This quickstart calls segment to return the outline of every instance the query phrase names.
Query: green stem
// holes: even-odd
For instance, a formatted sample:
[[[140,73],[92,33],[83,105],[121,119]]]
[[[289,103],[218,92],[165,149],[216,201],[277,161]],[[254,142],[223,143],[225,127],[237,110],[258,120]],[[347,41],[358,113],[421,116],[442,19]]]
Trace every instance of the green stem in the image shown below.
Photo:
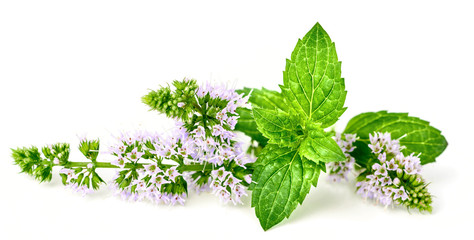
[[[214,167],[210,164],[203,165],[199,164],[193,164],[191,165],[179,165],[178,170],[185,172],[186,171],[209,171],[214,170]],[[86,166],[92,162],[68,162],[68,163],[64,165],[56,164],[53,166],[63,166],[67,168],[82,167],[88,167]],[[108,162],[95,162],[94,164],[96,168],[119,168],[119,167]],[[124,168],[142,168],[146,165],[148,165],[149,164],[139,163],[135,164],[137,165],[130,163],[126,163]],[[176,165],[163,165],[169,167],[175,166]]]

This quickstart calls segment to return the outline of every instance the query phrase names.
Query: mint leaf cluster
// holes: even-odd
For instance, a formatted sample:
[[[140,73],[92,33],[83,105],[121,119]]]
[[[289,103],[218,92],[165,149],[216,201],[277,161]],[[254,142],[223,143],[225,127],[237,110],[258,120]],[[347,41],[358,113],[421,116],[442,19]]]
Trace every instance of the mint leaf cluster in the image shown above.
[[[323,130],[335,123],[345,110],[344,105],[346,94],[344,86],[344,81],[341,77],[341,64],[338,60],[334,44],[320,24],[316,24],[297,44],[286,66],[280,92],[263,89],[259,90],[255,89],[251,92],[249,100],[252,104],[252,112],[257,128],[268,141],[257,159],[253,176],[252,192],[252,205],[263,229],[267,230],[280,222],[285,218],[289,217],[298,204],[302,204],[312,185],[316,187],[318,179],[321,170],[325,170],[325,163],[346,160],[345,155],[334,140],[331,133]],[[259,139],[256,135],[252,134],[253,139]],[[237,130],[242,129],[238,124]],[[247,88],[243,92],[250,92]]]
[[[287,60],[280,92],[266,89],[253,89],[245,88],[239,92],[247,94],[252,105],[252,109],[237,109],[248,116],[243,122],[236,125],[236,129],[250,136],[258,145],[254,152],[258,158],[254,166],[252,205],[263,229],[268,229],[289,217],[298,204],[302,204],[312,185],[316,187],[320,172],[329,169],[329,176],[335,183],[348,177],[349,172],[357,170],[357,193],[366,198],[370,198],[383,205],[400,205],[425,211],[431,212],[432,197],[428,191],[426,182],[421,175],[421,165],[432,162],[446,149],[448,143],[439,130],[431,126],[428,122],[404,113],[389,113],[385,111],[363,113],[351,119],[343,133],[328,132],[324,130],[333,125],[345,110],[344,103],[346,96],[344,80],[341,76],[341,64],[338,60],[334,44],[320,25],[316,24],[297,44],[289,60]]]

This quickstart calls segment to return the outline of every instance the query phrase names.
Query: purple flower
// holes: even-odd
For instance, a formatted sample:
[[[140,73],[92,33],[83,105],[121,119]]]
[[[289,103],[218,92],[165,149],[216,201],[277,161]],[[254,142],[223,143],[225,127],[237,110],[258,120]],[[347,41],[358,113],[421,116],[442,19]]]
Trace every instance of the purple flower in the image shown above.
[[[398,167],[398,166],[395,161],[395,159],[391,159],[390,161],[386,163],[387,169],[388,170],[392,171],[396,171]]]
[[[176,205],[174,204],[178,203],[182,205],[184,205],[185,200],[183,196],[186,196],[183,194],[184,195],[175,194],[171,196],[170,196],[169,200],[171,205]]]
[[[384,152],[378,155],[378,159],[381,163],[385,163],[386,159],[386,153]]]
[[[377,154],[381,152],[382,151],[382,147],[380,143],[381,142],[377,142],[377,143],[373,145],[374,144],[370,144],[368,145],[370,149],[371,149],[373,153]]]
[[[156,185],[158,187],[159,187],[164,184],[171,183],[171,181],[166,180],[164,176],[165,175],[154,175],[156,176],[152,176],[150,181]]]
[[[182,174],[177,171],[177,166],[175,166],[170,168],[165,171],[165,175],[169,177],[169,179],[173,182],[175,182],[177,176],[181,176]]]
[[[131,160],[132,161],[136,161],[141,158],[144,154],[143,152],[138,152],[137,148],[134,148],[131,152],[127,154],[127,158]]]
[[[383,176],[387,176],[387,170],[385,164],[381,165],[377,163],[373,164],[375,165],[372,165],[373,170],[375,170],[375,173],[373,174]]]
[[[224,167],[222,167],[216,170],[214,170],[211,172],[211,176],[220,180],[220,181],[224,181],[224,179],[231,173],[227,171],[226,171]]]
[[[157,163],[152,163],[150,164],[144,166],[144,167],[148,174],[153,175],[160,172],[164,172],[155,164]]]
[[[395,196],[392,198],[395,200],[399,198],[401,198],[403,201],[407,199],[408,197],[408,196],[403,186],[402,185],[399,189],[395,190]]]
[[[221,125],[214,125],[213,127],[212,136],[218,136],[223,135],[221,134],[225,131],[224,129]]]
[[[236,123],[237,125],[237,119],[240,117],[236,116],[231,116],[233,117],[229,117],[227,120],[227,122],[231,129],[234,130]]]
[[[373,145],[377,144],[379,140],[378,135],[377,133],[373,133],[375,134],[373,135],[369,133],[370,144],[371,143]]]
[[[126,163],[124,158],[123,157],[119,157],[111,161],[111,164],[119,167],[122,169],[125,167],[125,163]]]

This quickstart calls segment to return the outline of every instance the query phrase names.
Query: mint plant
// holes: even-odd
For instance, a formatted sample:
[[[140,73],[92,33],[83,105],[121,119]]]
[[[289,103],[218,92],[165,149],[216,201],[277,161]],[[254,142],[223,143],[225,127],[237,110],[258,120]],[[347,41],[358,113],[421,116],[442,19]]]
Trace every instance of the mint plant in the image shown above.
[[[331,133],[326,132],[324,128],[331,126],[335,123],[345,110],[344,105],[346,94],[344,80],[341,76],[341,64],[338,60],[335,45],[320,24],[316,24],[297,44],[286,65],[283,75],[283,85],[280,85],[281,93],[264,89],[253,91],[249,99],[252,104],[252,112],[257,128],[269,142],[258,156],[253,176],[254,182],[251,186],[252,191],[252,205],[263,229],[268,229],[290,216],[298,204],[302,204],[311,187],[316,187],[321,170],[325,170],[325,164],[330,162],[345,161],[345,155],[334,140]],[[237,125],[237,129],[247,133],[248,129],[241,125]],[[258,138],[254,133],[248,135]]]
[[[345,110],[344,105],[346,94],[344,87],[344,80],[341,76],[341,64],[338,60],[334,45],[327,34],[317,23],[297,44],[286,66],[283,76],[283,85],[280,85],[281,93],[276,91],[244,88],[241,92],[247,94],[252,105],[252,111],[240,110],[248,115],[244,123],[237,123],[236,129],[250,136],[252,140],[258,143],[256,149],[263,148],[258,155],[253,176],[254,183],[249,187],[253,190],[252,197],[252,204],[263,228],[267,230],[289,216],[298,204],[302,204],[312,185],[316,187],[320,172],[329,169],[329,177],[336,182],[348,178],[348,173],[357,169],[358,175],[357,192],[365,198],[370,198],[383,205],[398,205],[430,212],[432,199],[427,190],[427,184],[421,175],[421,165],[434,161],[447,147],[447,143],[441,132],[427,122],[404,113],[389,113],[385,111],[360,114],[351,120],[342,134],[324,130],[336,122]]]
[[[369,198],[385,206],[398,205],[422,211],[432,211],[432,197],[427,188],[428,184],[421,175],[422,165],[433,162],[447,148],[447,142],[440,132],[426,121],[400,113],[390,113],[385,111],[364,113],[352,118],[342,134],[330,129],[346,110],[344,106],[346,95],[344,80],[341,76],[341,63],[338,59],[334,43],[318,22],[297,44],[286,64],[280,91],[246,88],[239,90],[208,84],[200,85],[194,79],[185,79],[149,92],[141,100],[153,110],[174,119],[176,125],[174,131],[163,134],[148,132],[122,133],[113,146],[109,146],[108,153],[114,157],[110,162],[100,161],[100,140],[82,139],[78,148],[87,160],[80,162],[69,160],[70,146],[66,143],[45,146],[41,149],[34,147],[12,149],[12,157],[23,172],[33,176],[41,182],[50,181],[53,176],[53,167],[60,167],[59,175],[63,184],[83,194],[91,193],[107,184],[122,198],[135,201],[144,200],[172,205],[184,203],[191,189],[198,191],[211,191],[225,203],[242,204],[241,198],[248,195],[247,189],[252,191],[251,203],[263,229],[267,230],[289,217],[299,204],[303,204],[305,198],[312,188],[317,186],[321,172],[328,172],[329,178],[336,182],[349,178],[349,173],[354,172],[358,175],[355,191],[364,198]],[[107,183],[100,176],[100,168],[117,168],[116,175]],[[245,143],[237,141],[236,132],[242,132],[251,138],[250,146],[245,151]]]

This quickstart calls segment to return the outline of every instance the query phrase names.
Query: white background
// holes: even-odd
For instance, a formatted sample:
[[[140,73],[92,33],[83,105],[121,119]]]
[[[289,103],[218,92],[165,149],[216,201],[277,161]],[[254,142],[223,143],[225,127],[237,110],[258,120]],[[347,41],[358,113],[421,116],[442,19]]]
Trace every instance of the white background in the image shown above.
[[[474,44],[472,5],[467,1],[342,1],[289,1],[285,4],[276,2],[238,1],[231,3],[201,1],[168,3],[153,1],[0,1],[0,140],[0,239],[149,239],[194,237],[208,239],[277,238],[340,239],[461,238],[473,237],[474,218],[472,137],[473,69]],[[82,160],[76,149],[77,133],[101,138],[103,147],[121,130],[147,129],[165,131],[171,127],[171,122],[149,110],[139,99],[149,88],[154,89],[175,79],[190,77],[203,81],[225,82],[234,87],[266,87],[274,90],[282,81],[282,71],[297,41],[319,20],[336,45],[348,93],[346,103],[348,109],[337,125],[342,130],[350,118],[361,112],[383,110],[403,112],[428,120],[443,132],[449,143],[447,150],[432,164],[425,166],[423,175],[431,184],[428,189],[435,195],[432,214],[409,213],[403,209],[385,209],[365,201],[354,194],[353,184],[328,184],[326,175],[321,176],[319,188],[311,190],[304,203],[295,210],[291,217],[266,233],[261,228],[247,197],[243,206],[222,205],[217,198],[208,194],[191,194],[185,206],[172,207],[122,201],[105,189],[84,198],[63,188],[56,175],[52,182],[39,184],[12,164],[10,148],[59,142],[70,142],[74,147],[73,157]]]

